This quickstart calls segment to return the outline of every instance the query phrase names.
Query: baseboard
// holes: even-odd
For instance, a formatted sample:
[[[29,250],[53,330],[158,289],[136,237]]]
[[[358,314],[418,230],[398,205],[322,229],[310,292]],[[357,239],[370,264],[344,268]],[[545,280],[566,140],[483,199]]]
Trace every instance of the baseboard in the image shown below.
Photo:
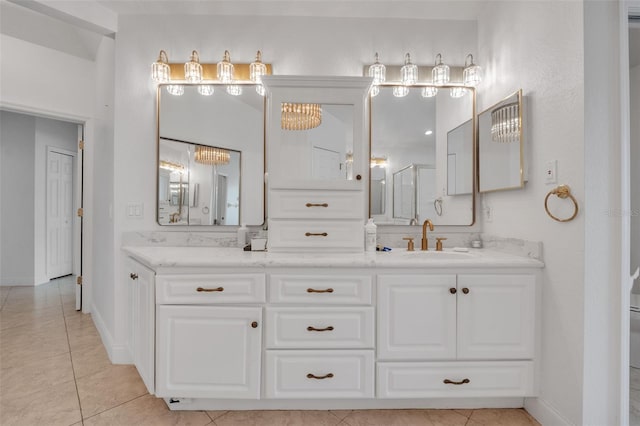
[[[92,305],[91,310],[92,319],[100,335],[110,360],[114,364],[132,364],[132,358],[129,350],[127,346],[122,344],[115,344],[113,337],[105,325],[104,321],[101,316],[98,309],[96,309],[95,305]]]
[[[17,277],[2,278],[0,281],[0,286],[22,286],[33,287],[35,284],[34,277],[32,276],[30,277]]]
[[[538,397],[536,398],[525,398],[525,402],[524,406],[525,410],[539,422],[542,426],[570,426],[573,424],[560,414],[554,407],[544,400]]]

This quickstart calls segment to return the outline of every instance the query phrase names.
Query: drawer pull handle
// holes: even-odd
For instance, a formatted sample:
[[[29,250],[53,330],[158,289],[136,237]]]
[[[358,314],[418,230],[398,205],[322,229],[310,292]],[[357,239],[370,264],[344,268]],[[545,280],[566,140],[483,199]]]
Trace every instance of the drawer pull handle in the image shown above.
[[[312,288],[308,288],[307,291],[309,293],[333,293],[335,289],[331,288],[320,290],[314,289]]]
[[[319,380],[328,378],[332,378],[334,377],[333,373],[329,373],[323,376],[317,376],[313,374],[309,373],[306,377],[310,379],[317,379]]]
[[[130,273],[130,278],[133,280],[137,280],[138,278],[138,274],[134,273]]]
[[[470,291],[469,289],[465,287],[465,288],[462,289],[462,291],[464,294],[468,294]]]
[[[328,203],[306,203],[306,207],[310,208],[313,207],[322,207],[326,208],[329,206]]]
[[[449,290],[451,294],[455,294],[457,293],[457,289],[455,288],[450,288]]]
[[[221,287],[213,288],[208,288],[198,287],[197,290],[197,292],[223,292],[225,288]]]
[[[329,326],[324,328],[316,328],[312,326],[308,326],[307,329],[307,331],[315,331],[319,332],[328,331],[333,331],[334,329],[334,327],[333,326]]]
[[[318,236],[327,237],[328,235],[329,234],[325,232],[321,233],[315,233],[307,232],[306,231],[305,236],[309,237],[312,236]]]
[[[461,381],[452,381],[448,379],[446,379],[442,382],[445,384],[449,384],[458,385],[466,384],[470,383],[470,379],[466,378]]]

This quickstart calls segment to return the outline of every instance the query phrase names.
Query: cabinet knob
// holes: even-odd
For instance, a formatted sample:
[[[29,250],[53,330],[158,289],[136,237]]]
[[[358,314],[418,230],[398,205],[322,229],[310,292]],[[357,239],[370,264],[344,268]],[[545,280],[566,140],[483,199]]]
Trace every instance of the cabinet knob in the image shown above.
[[[449,290],[451,294],[455,294],[457,293],[457,289],[455,288],[450,288]]]
[[[454,381],[447,379],[444,380],[443,383],[446,384],[461,385],[470,383],[470,379],[466,378],[461,381]]]
[[[258,327],[258,323],[257,321],[253,321],[251,324],[252,329],[253,328],[257,328]]]
[[[138,278],[138,274],[134,273],[130,273],[130,278],[133,280],[137,280]]]
[[[363,177],[359,174],[357,175],[356,176],[356,180],[360,181],[362,178]]]
[[[469,289],[465,287],[465,288],[462,289],[462,290],[464,294],[468,294],[470,290]]]

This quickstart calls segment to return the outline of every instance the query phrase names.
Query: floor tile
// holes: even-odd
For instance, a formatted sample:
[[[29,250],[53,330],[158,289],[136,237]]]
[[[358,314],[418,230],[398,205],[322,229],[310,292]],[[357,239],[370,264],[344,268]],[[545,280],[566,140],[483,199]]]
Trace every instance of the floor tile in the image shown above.
[[[129,365],[113,365],[100,372],[80,378],[76,380],[83,418],[87,418],[146,394],[147,390],[134,367]]]
[[[10,338],[5,337],[6,335],[3,329],[2,345],[0,345],[0,353],[1,367],[5,368],[17,366],[69,352],[69,346],[64,328],[56,329],[45,329],[26,332],[21,335],[15,335]]]
[[[73,380],[73,372],[69,353],[63,354],[26,363],[21,365],[0,369],[0,399],[19,397],[25,397],[30,394],[34,393],[41,389]]]
[[[355,410],[342,421],[351,426],[419,426],[426,425],[431,426],[433,423],[428,414],[428,410]]]
[[[491,426],[520,426],[539,425],[539,423],[534,419],[523,409],[479,409],[473,411],[470,418],[475,424]]]
[[[354,411],[352,410],[330,410],[331,413],[336,416],[341,420],[342,420]]]
[[[465,426],[468,420],[468,417],[460,413],[455,410],[433,409],[434,410],[427,410],[427,414],[429,418],[433,425],[438,426]]]
[[[72,352],[73,352],[102,345],[102,340],[96,328],[92,326],[90,327],[71,327],[67,330],[69,341],[69,345]]]
[[[217,426],[337,426],[341,420],[328,411],[283,411],[275,410],[273,411],[231,411],[215,419],[214,422]]]
[[[229,411],[227,410],[209,410],[211,411],[206,411],[207,415],[213,420],[227,413]]]
[[[84,426],[111,426],[116,425],[157,426],[179,425],[180,426],[202,426],[211,424],[211,420],[205,412],[199,411],[170,411],[166,406],[163,400],[150,395],[145,395],[89,418],[84,419]]]
[[[73,369],[76,379],[97,373],[106,369],[112,366],[105,349],[101,343],[97,345],[77,350],[71,352],[71,357]]]
[[[468,418],[469,418],[473,411],[472,409],[454,409],[454,411]]]
[[[7,426],[43,425],[52,426],[58,425],[68,426],[81,420],[75,384],[73,380],[67,382],[44,388],[32,394],[27,398],[23,397],[0,398],[0,424]]]

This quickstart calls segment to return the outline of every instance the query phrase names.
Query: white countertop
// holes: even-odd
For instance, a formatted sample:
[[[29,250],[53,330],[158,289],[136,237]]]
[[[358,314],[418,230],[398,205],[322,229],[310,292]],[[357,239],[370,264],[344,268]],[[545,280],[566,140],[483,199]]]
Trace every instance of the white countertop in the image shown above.
[[[290,253],[246,252],[238,248],[212,247],[127,246],[122,249],[130,256],[154,270],[169,268],[246,267],[323,267],[382,268],[509,268],[544,268],[544,263],[540,260],[487,249],[469,249],[468,253],[459,253],[446,248],[444,252],[426,251],[407,252],[405,248],[396,248],[389,252],[361,253]]]

